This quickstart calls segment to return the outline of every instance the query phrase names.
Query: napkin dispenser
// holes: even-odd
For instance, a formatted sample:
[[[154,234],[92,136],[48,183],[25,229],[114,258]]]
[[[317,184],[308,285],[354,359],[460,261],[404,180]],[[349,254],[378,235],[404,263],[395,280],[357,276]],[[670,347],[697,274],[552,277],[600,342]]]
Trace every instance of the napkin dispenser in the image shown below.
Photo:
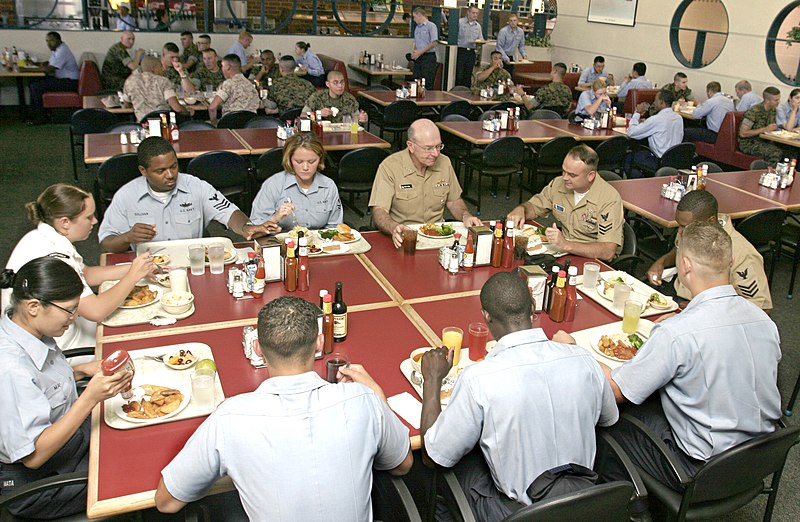
[[[545,288],[547,280],[547,274],[539,265],[529,265],[519,267],[518,273],[526,283],[529,289],[535,313],[543,310],[543,303]]]
[[[255,240],[254,249],[256,252],[260,252],[264,263],[265,273],[265,282],[282,281],[281,272],[282,261],[280,249],[281,242],[273,236],[267,236]]]
[[[474,266],[489,266],[491,259],[491,252],[493,236],[491,231],[488,226],[480,225],[482,226],[473,226],[469,228],[470,233],[472,234],[476,241],[474,259]]]

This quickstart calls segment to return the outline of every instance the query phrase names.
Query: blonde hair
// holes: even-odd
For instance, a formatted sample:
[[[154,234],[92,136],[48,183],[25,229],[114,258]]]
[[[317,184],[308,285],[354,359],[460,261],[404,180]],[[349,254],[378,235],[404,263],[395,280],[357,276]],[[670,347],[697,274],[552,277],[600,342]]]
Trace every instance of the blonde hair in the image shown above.
[[[302,148],[310,150],[318,156],[319,160],[318,171],[323,171],[326,154],[322,143],[315,134],[308,132],[302,132],[294,135],[287,139],[284,145],[283,155],[283,159],[282,163],[285,170],[291,174],[295,174],[291,161],[291,158],[298,149]]]
[[[598,78],[592,83],[591,88],[592,91],[596,91],[601,88],[605,88],[606,87],[606,83],[605,81]]]
[[[732,241],[730,236],[717,221],[695,221],[686,226],[681,234],[679,250],[700,267],[701,274],[705,277],[723,274],[728,275],[732,264]]]
[[[43,223],[53,226],[55,220],[64,217],[72,220],[78,217],[86,208],[86,201],[91,194],[73,185],[59,183],[46,188],[35,200],[25,204],[25,208],[28,215],[28,219],[35,225]]]

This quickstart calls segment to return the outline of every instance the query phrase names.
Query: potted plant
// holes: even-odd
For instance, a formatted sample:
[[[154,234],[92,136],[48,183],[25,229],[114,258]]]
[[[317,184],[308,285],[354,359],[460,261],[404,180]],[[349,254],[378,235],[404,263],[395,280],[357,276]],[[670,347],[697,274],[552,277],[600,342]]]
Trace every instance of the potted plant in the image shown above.
[[[791,44],[796,42],[800,42],[800,26],[794,26],[787,34],[787,45],[791,46]]]

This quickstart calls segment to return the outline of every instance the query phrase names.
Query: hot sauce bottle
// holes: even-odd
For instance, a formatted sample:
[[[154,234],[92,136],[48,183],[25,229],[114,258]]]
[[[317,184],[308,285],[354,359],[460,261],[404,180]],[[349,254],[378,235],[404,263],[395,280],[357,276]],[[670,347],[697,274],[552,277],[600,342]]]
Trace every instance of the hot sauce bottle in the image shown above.
[[[323,354],[330,354],[333,350],[333,343],[334,321],[332,310],[332,296],[328,294],[323,297],[323,312],[324,314],[322,322],[322,331],[324,340],[323,349]]]
[[[509,268],[512,266],[514,245],[514,222],[510,219],[506,224],[505,238],[504,240],[502,254],[502,268]]]
[[[295,258],[294,249],[295,247],[294,242],[289,242],[287,246],[285,277],[285,287],[288,292],[293,292],[297,290],[297,259]]]
[[[298,279],[297,288],[300,291],[308,291],[310,279],[309,269],[308,248],[308,237],[301,237],[297,240],[299,241],[299,246],[297,262],[297,274]]]
[[[490,265],[496,268],[500,267],[501,265],[503,246],[503,237],[502,224],[497,222],[495,229],[491,252]]]
[[[474,252],[473,237],[471,233],[468,236],[467,242],[465,248],[463,262],[463,269],[466,271],[472,271],[474,267]]]
[[[556,285],[551,294],[551,300],[549,314],[550,319],[555,322],[563,322],[566,308],[567,294],[565,287],[566,274],[562,269],[558,274]]]
[[[570,266],[568,272],[568,280],[566,288],[566,306],[564,316],[564,321],[570,322],[574,320],[577,304],[577,293],[576,289],[577,281],[577,273],[578,271],[576,266]]]

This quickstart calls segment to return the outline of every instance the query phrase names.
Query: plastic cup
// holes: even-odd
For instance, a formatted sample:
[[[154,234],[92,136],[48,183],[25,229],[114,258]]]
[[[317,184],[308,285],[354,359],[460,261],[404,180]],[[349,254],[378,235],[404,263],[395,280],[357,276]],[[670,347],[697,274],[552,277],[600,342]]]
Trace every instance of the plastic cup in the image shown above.
[[[583,287],[587,289],[595,289],[597,286],[597,281],[600,269],[600,265],[592,262],[588,262],[583,264]]]
[[[205,271],[205,247],[201,244],[193,244],[188,246],[188,252],[191,274],[194,276],[204,275]]]
[[[632,118],[632,113],[625,113],[625,126],[627,130],[629,127],[630,122]]]
[[[623,283],[616,283],[614,287],[614,293],[613,306],[619,309],[623,309],[625,303],[628,299],[630,295],[631,291],[631,287]]]
[[[454,351],[453,360],[453,367],[457,366],[460,359],[460,355],[463,339],[463,329],[456,327],[444,327],[442,334],[442,343],[445,347]]]
[[[224,271],[224,245],[221,243],[211,243],[208,247],[208,255],[211,274],[222,274]]]
[[[402,245],[403,251],[405,256],[411,256],[415,255],[416,250],[417,236],[417,229],[405,228],[402,233],[403,238]]]
[[[173,268],[169,273],[170,285],[173,291],[178,292],[188,292],[188,279],[187,272],[185,268]]]
[[[215,394],[215,380],[216,372],[208,367],[194,370],[191,376],[192,394],[192,400],[196,405],[204,410],[210,410],[214,408]]]
[[[326,363],[326,380],[330,383],[338,383],[338,374],[339,368],[349,366],[349,359],[341,353],[332,353],[329,357]]]
[[[474,323],[470,323],[468,327],[468,345],[470,357],[473,361],[482,360],[487,355],[486,346],[489,335],[489,328],[483,323],[478,322]]]
[[[622,329],[624,333],[629,334],[635,333],[638,329],[638,325],[642,310],[642,303],[635,300],[627,300],[624,304],[624,309]]]

